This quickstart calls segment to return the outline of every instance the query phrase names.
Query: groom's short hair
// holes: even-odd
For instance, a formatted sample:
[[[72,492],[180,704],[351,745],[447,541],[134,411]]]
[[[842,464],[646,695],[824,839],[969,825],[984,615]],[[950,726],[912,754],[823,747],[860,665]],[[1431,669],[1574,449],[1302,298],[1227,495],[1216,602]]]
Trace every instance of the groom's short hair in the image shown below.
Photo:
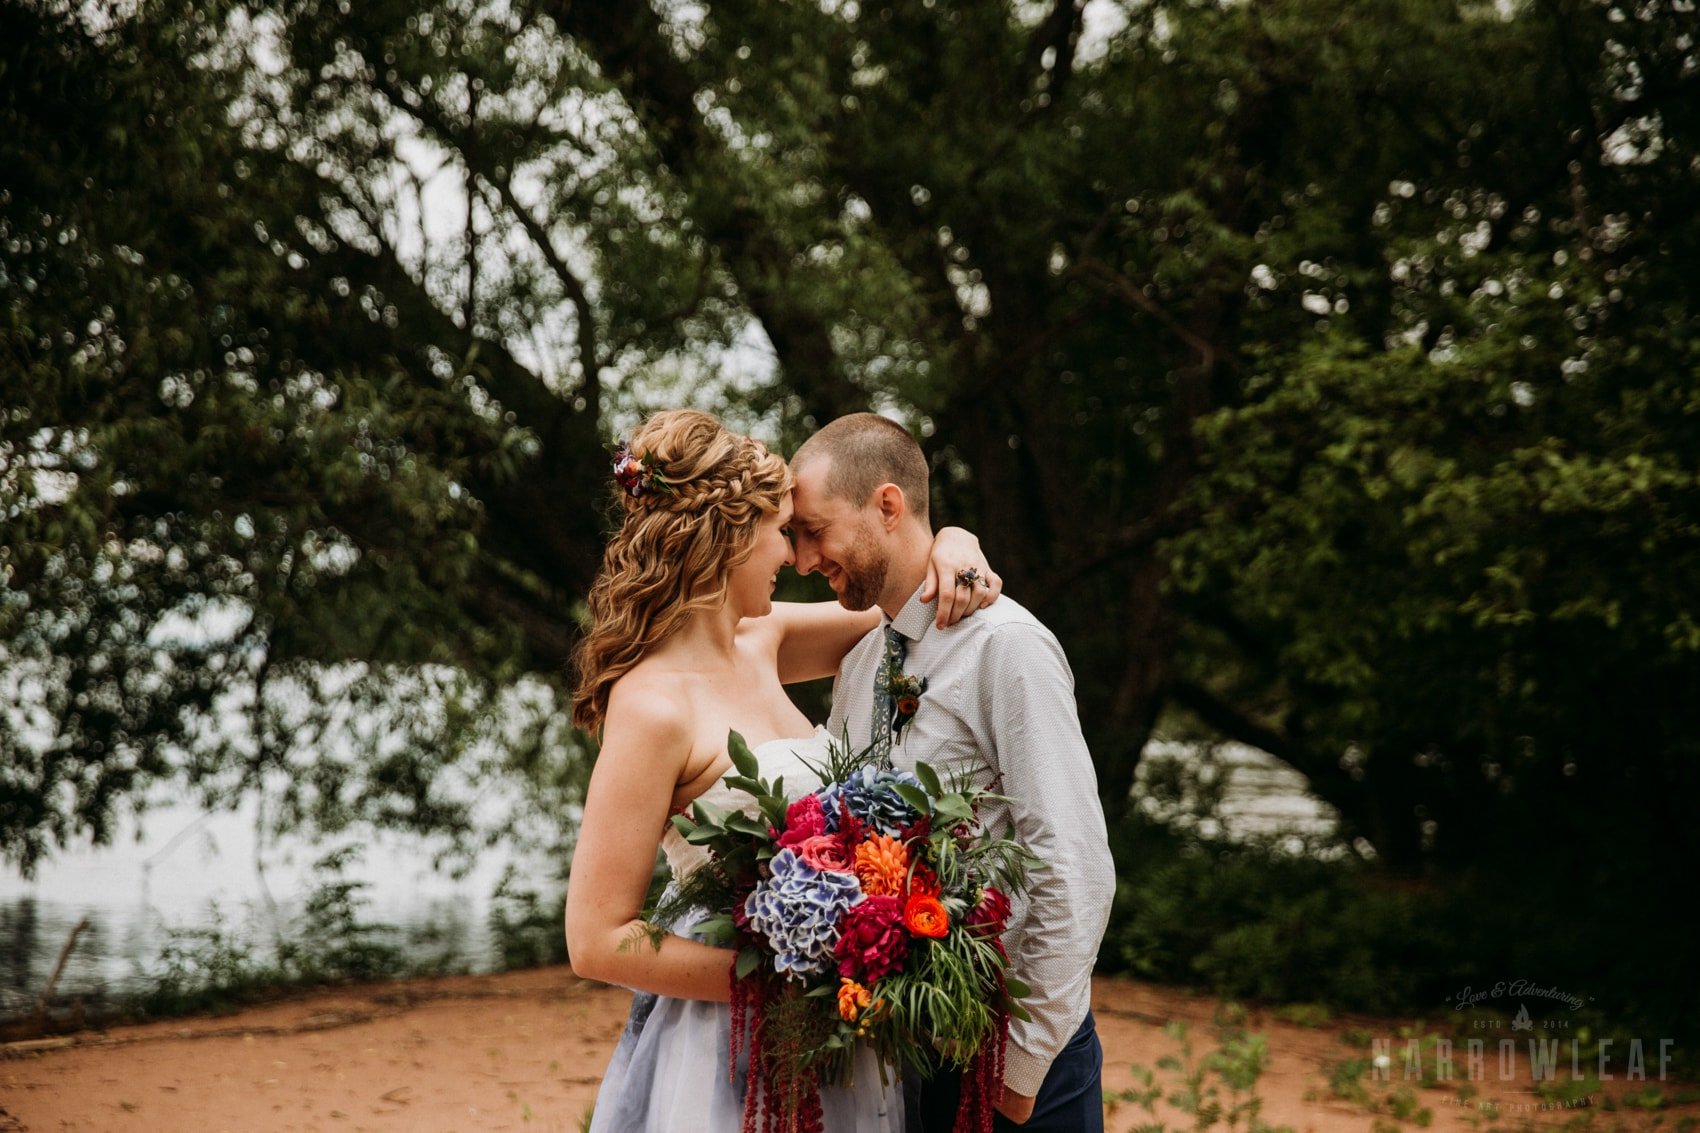
[[[792,457],[793,470],[823,456],[831,461],[826,487],[832,495],[860,507],[865,505],[875,489],[888,481],[902,490],[910,512],[925,524],[929,517],[929,474],[927,461],[915,439],[903,426],[875,413],[854,413],[833,420],[806,440]]]

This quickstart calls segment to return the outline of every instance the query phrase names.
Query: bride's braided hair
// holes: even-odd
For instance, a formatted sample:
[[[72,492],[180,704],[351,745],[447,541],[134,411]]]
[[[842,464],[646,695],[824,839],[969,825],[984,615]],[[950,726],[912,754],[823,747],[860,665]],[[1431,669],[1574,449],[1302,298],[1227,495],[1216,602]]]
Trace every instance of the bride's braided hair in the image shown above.
[[[620,492],[624,520],[606,547],[602,568],[589,594],[590,627],[575,652],[577,683],[573,703],[573,723],[590,731],[603,725],[611,686],[649,651],[672,635],[694,611],[715,607],[724,600],[730,572],[753,552],[755,533],[763,515],[777,511],[792,483],[786,463],[754,439],[730,432],[714,416],[689,409],[657,413],[632,432],[626,446],[648,475],[641,492]]]

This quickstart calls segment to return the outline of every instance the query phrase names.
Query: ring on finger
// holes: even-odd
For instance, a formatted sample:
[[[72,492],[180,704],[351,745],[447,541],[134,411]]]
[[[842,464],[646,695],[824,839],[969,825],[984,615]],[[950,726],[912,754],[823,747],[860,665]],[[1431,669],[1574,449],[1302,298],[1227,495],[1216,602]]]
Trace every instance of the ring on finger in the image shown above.
[[[957,570],[955,574],[955,583],[957,587],[972,587],[984,581],[976,569],[971,567]]]

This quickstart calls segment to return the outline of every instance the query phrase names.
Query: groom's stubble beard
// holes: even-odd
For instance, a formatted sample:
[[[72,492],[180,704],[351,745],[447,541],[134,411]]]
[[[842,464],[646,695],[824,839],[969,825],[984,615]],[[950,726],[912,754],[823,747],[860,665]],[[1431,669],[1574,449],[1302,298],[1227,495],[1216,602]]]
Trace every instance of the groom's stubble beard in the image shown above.
[[[864,528],[839,563],[845,587],[839,597],[840,604],[849,610],[860,611],[868,610],[877,604],[884,590],[890,566],[889,559],[871,534]]]

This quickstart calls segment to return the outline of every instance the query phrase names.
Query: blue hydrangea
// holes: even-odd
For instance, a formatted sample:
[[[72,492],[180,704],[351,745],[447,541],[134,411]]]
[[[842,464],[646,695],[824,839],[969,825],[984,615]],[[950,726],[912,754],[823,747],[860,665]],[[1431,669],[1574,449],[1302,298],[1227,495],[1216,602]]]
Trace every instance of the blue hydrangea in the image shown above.
[[[766,938],[775,953],[775,970],[791,979],[829,971],[835,963],[834,953],[845,911],[862,898],[860,884],[852,874],[811,868],[789,847],[780,851],[770,862],[771,876],[759,883],[746,899],[744,909],[752,929]]]
[[[841,782],[832,784],[819,792],[830,831],[837,832],[841,799],[847,804],[850,813],[882,834],[895,836],[922,816],[896,793],[895,787],[898,783],[920,788],[919,780],[909,771],[863,767]]]

